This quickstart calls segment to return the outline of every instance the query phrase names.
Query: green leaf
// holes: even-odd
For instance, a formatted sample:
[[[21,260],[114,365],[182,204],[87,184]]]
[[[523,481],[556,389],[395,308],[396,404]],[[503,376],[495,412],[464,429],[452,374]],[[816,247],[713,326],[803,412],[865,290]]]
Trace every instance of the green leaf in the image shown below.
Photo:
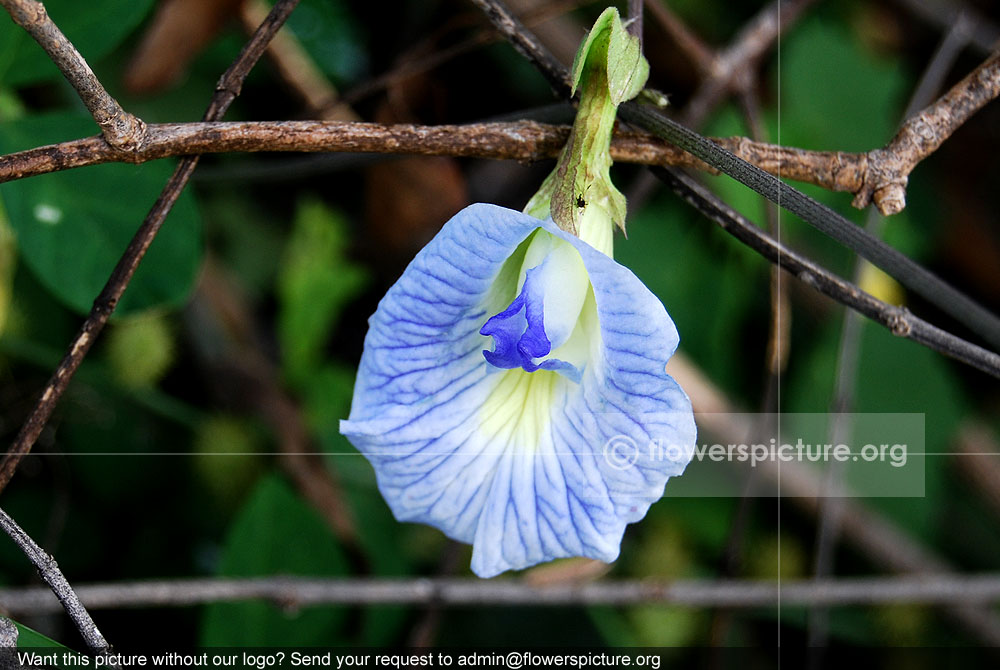
[[[152,0],[91,0],[85,4],[74,0],[47,0],[43,3],[50,17],[88,62],[92,63],[112,51],[144,18],[152,5]],[[60,72],[40,46],[19,26],[5,15],[0,20],[0,83],[12,86],[20,86],[60,77]]]
[[[867,151],[889,142],[903,110],[904,92],[907,81],[898,64],[887,61],[868,50],[843,28],[814,17],[804,21],[784,40],[779,70],[781,98],[780,134],[771,135],[785,145],[822,150]],[[822,138],[823,146],[816,146],[816,138]]]
[[[271,476],[262,480],[231,527],[219,566],[219,576],[240,577],[286,575],[319,576],[344,575],[347,571],[346,559],[331,532],[315,511],[294,494],[278,476]],[[285,612],[271,603],[260,602],[215,603],[207,607],[202,632],[202,645],[207,646],[328,646],[336,643],[338,630],[345,618],[344,608],[319,607]]]
[[[159,161],[138,166],[118,164],[100,165],[44,175],[4,184],[0,189],[24,261],[49,291],[75,310],[86,313],[171,173],[171,163]],[[200,218],[190,191],[181,194],[118,306],[118,314],[160,306],[177,306],[186,301],[201,261]],[[0,151],[5,153],[94,134],[96,128],[89,117],[50,115],[0,125]]]
[[[278,329],[286,374],[299,385],[309,379],[323,359],[325,342],[342,309],[350,299],[357,295],[366,280],[366,275],[360,267],[349,262],[344,255],[346,244],[345,224],[342,218],[317,200],[305,200],[299,205],[291,236],[286,247],[278,279],[279,308]]]
[[[288,25],[320,69],[338,83],[356,80],[368,69],[367,54],[362,37],[364,33],[353,17],[349,3],[338,0],[302,0],[288,20]]]
[[[630,220],[628,240],[615,240],[615,259],[631,269],[662,302],[677,326],[680,336],[680,350],[690,356],[711,378],[730,391],[746,387],[752,372],[745,363],[748,355],[744,344],[734,345],[743,329],[760,328],[759,309],[767,304],[767,263],[762,259],[676,200],[657,199],[641,210]],[[660,255],[649,250],[663,250]]]
[[[927,453],[947,453],[963,414],[963,396],[953,372],[943,356],[914,342],[894,336],[883,327],[864,321],[857,367],[859,371],[853,411],[859,413],[924,413],[924,448]],[[840,328],[829,328],[801,365],[795,365],[782,394],[786,401],[785,410],[789,412],[826,412],[832,403]],[[940,530],[939,519],[945,484],[942,458],[928,456],[923,469],[925,494],[921,497],[871,498],[869,503],[887,513],[914,535],[926,541],[932,541]]]
[[[14,622],[18,629],[18,637],[17,644],[19,648],[53,648],[68,651],[72,650],[46,636],[18,622]]]

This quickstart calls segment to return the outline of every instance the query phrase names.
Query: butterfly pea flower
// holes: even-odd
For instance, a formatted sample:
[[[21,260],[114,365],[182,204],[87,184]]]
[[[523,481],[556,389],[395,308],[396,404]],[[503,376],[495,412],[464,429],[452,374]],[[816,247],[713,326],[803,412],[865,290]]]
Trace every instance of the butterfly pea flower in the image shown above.
[[[548,222],[499,206],[476,204],[458,213],[420,253],[382,300],[370,321],[350,415],[340,429],[373,464],[380,490],[398,520],[432,524],[456,540],[473,544],[472,570],[483,578],[560,557],[585,556],[605,561],[615,561],[626,524],[638,521],[663,493],[667,478],[681,474],[689,459],[695,431],[689,399],[663,368],[679,342],[676,328],[661,303],[634,274],[601,251]]]
[[[455,215],[414,259],[383,298],[369,323],[349,417],[340,430],[373,465],[379,489],[398,520],[426,523],[473,547],[471,569],[483,578],[562,557],[583,556],[609,562],[616,559],[626,525],[640,520],[662,495],[668,478],[682,474],[693,453],[695,427],[689,399],[664,368],[678,344],[677,330],[661,303],[630,270],[613,261],[613,226],[624,203],[607,178],[610,125],[598,123],[607,137],[596,143],[603,153],[583,157],[546,182],[525,213],[489,204],[474,204]],[[612,39],[625,39],[620,24],[608,23]],[[572,139],[560,161],[572,161]],[[604,39],[602,56],[610,51]]]

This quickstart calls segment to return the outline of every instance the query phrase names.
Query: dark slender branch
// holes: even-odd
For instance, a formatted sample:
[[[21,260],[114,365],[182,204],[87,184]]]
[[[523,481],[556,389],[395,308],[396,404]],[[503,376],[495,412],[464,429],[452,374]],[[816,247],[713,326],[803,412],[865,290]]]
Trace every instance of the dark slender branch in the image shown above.
[[[887,304],[831,273],[778,242],[765,231],[746,219],[688,176],[670,168],[654,168],[654,173],[697,209],[717,223],[725,230],[772,262],[776,263],[813,288],[888,328],[893,334],[911,339],[942,353],[975,367],[1000,379],[1000,356],[963,340],[940,329],[917,317],[904,308]]]
[[[73,87],[103,132],[103,136],[109,145],[123,151],[134,151],[142,147],[146,126],[142,120],[123,110],[117,101],[107,93],[83,57],[49,17],[43,4],[35,0],[0,0],[0,4],[9,12],[13,20],[34,38]]]
[[[1000,319],[893,248],[867,234],[834,211],[655,110],[630,101],[619,107],[620,117],[674,144],[734,178],[858,253],[968,327],[994,346],[1000,347]],[[976,360],[978,368],[992,372],[998,369],[993,354],[953,336],[949,336],[949,355],[968,361]],[[526,29],[507,23],[490,13],[491,20],[517,46],[537,42]],[[529,50],[523,49],[525,55],[549,76],[565,81],[566,71],[550,73],[551,63],[542,61]],[[923,327],[912,338],[923,342],[929,331]],[[498,3],[487,0],[473,0],[480,6],[497,7]],[[982,354],[989,354],[987,362],[983,360]],[[940,334],[947,334],[939,329],[934,329]],[[941,339],[937,334],[932,339]]]
[[[503,3],[498,0],[470,0],[484,12],[494,26],[515,49],[536,66],[559,97],[569,99],[571,92],[567,69],[549,52]]]
[[[209,603],[255,600],[272,601],[288,608],[335,604],[440,604],[454,606],[533,606],[669,604],[693,607],[725,606],[746,608],[824,604],[833,606],[872,605],[891,603],[951,604],[986,604],[1000,602],[1000,574],[971,576],[939,575],[846,578],[825,580],[782,581],[779,590],[777,581],[735,580],[611,580],[582,584],[533,585],[521,579],[483,580],[464,578],[427,578],[407,579],[351,578],[318,579],[302,577],[192,579],[81,585],[76,591],[92,610],[161,607],[183,607]],[[0,604],[14,615],[54,612],[58,606],[47,589],[31,587],[0,589]]]
[[[694,154],[783,208],[795,214],[814,227],[843,244],[885,271],[905,286],[924,297],[994,346],[1000,347],[1000,319],[895,249],[869,234],[832,210],[687,128],[667,118],[655,110],[629,102],[621,106],[619,113],[624,118]]]
[[[77,595],[60,570],[55,560],[50,556],[4,511],[0,508],[0,526],[11,538],[35,567],[42,579],[49,585],[48,589],[41,587],[37,590],[43,591],[55,606],[53,610],[64,609],[91,650],[100,653],[107,652],[110,647]],[[54,593],[55,600],[50,599]]]
[[[182,159],[115,267],[103,289],[96,299],[90,313],[21,429],[0,465],[0,492],[6,487],[21,460],[31,449],[47,422],[72,377],[111,315],[133,276],[139,264],[197,165],[199,156],[193,156]],[[204,117],[206,121],[215,121],[222,117],[229,105],[239,92],[247,74],[263,53],[268,43],[298,3],[298,0],[279,0],[265,21],[247,43],[233,64],[222,76]]]

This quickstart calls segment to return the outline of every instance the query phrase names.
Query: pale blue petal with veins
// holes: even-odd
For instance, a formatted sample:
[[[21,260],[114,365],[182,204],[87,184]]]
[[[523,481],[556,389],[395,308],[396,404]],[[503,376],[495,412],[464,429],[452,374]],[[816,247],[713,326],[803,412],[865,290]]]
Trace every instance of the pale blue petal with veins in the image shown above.
[[[454,539],[473,544],[472,569],[483,578],[560,557],[584,556],[610,562],[616,558],[626,523],[637,522],[663,493],[667,478],[681,474],[694,452],[695,430],[689,399],[663,368],[679,342],[676,329],[659,300],[626,268],[553,224],[509,209],[479,203],[463,210],[420,252],[380,303],[370,322],[349,418],[340,429],[373,464],[381,492],[399,520],[432,524]]]

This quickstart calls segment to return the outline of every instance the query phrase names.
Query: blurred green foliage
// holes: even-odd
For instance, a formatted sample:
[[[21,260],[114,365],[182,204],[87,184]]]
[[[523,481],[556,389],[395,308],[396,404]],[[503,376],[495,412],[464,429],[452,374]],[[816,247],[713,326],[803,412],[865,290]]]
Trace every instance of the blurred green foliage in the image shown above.
[[[2,194],[11,225],[17,237],[21,256],[51,293],[84,315],[107,280],[121,253],[172,171],[164,161],[139,166],[116,164],[93,166],[5,184]],[[201,261],[200,220],[191,192],[182,193],[118,307],[118,315],[159,306],[178,307],[187,299]],[[7,153],[94,134],[93,120],[86,116],[57,114],[34,116],[0,125],[0,151]]]
[[[395,522],[378,492],[372,470],[337,430],[350,408],[353,380],[367,317],[401,268],[366,223],[366,198],[392,198],[394,193],[366,193],[363,162],[288,177],[289,156],[205,157],[207,174],[184,192],[126,292],[105,340],[85,362],[53,423],[4,496],[3,506],[54,553],[72,581],[195,576],[467,574],[468,552],[428,527]],[[35,177],[0,185],[0,433],[8,442],[171,171],[171,160],[141,165],[104,165]],[[733,402],[751,412],[761,409],[769,314],[770,265],[666,193],[646,201],[630,219],[628,239],[616,238],[616,255],[662,299],[681,333],[681,348]],[[858,26],[875,21],[863,2],[826,3],[788,30],[778,57],[767,60],[762,115],[769,140],[814,149],[864,151],[885,143],[895,131],[916,75],[910,61],[925,62],[934,41],[875,48]],[[670,498],[654,506],[646,520],[628,529],[612,578],[806,577],[812,569],[814,519],[766,498],[749,500],[741,560],[727,573],[725,558],[741,503],[737,498]],[[281,608],[269,603],[219,603],[201,609],[100,615],[103,632],[126,647],[157,643],[165,625],[193,645],[402,645],[428,615],[422,608],[378,606]],[[451,4],[411,0],[392,10],[413,21],[391,26],[378,4],[304,0],[289,26],[318,66],[339,86],[348,88],[393,67],[422,37],[433,54],[469,37],[468,17]],[[637,607],[539,610],[474,608],[446,613],[435,640],[464,645],[556,641],[578,644],[681,646],[708,643],[715,611],[679,608]],[[985,406],[982,381],[928,350],[866,322],[863,327],[854,411],[924,413],[928,452],[948,453],[960,423]],[[49,0],[48,9],[117,97],[149,122],[195,119],[244,38],[230,26],[199,56],[177,88],[140,100],[117,84],[142,29],[151,21],[153,1],[100,0],[89,4]],[[467,120],[471,115],[551,102],[545,83],[507,46],[478,47],[421,75],[413,104],[405,87],[360,98],[359,111],[369,119],[382,102],[426,122]],[[357,531],[356,546],[343,546],[278,466],[275,430],[245,400],[254,385],[219,363],[237,337],[249,338],[275,368],[275,383],[298,403],[310,438],[336,477]],[[3,153],[96,134],[96,129],[44,53],[11,22],[0,17],[0,149]],[[928,456],[924,498],[865,500],[917,540],[962,568],[994,570],[1000,539],[986,506],[939,456]],[[795,284],[792,288],[791,353],[780,396],[784,412],[827,412],[834,388],[843,310]],[[841,644],[950,644],[959,632],[930,609],[890,607],[833,610],[830,634]],[[949,213],[932,171],[911,181],[911,205],[884,232],[889,241],[929,265],[941,264],[941,219]],[[265,62],[250,77],[229,118],[299,118],[305,113]],[[771,645],[779,629],[789,639],[804,639],[805,609],[735,611],[726,643]],[[490,193],[514,208],[538,185],[524,166],[461,164],[471,193]],[[671,7],[711,42],[724,43],[758,7],[686,0]],[[782,239],[843,276],[854,272],[851,255],[791,217],[782,215]],[[734,207],[765,226],[767,209],[757,196],[723,176],[707,180]],[[750,129],[738,105],[725,104],[701,129],[711,135],[749,135]],[[23,584],[32,573],[14,547],[0,542],[0,584]],[[879,568],[846,548],[837,555],[838,574],[869,573]],[[847,194],[802,189],[861,223]],[[75,639],[52,618],[42,621],[54,638]],[[671,45],[647,39],[646,52],[669,52]],[[623,192],[633,171],[615,168]],[[657,71],[652,58],[659,88],[677,73]]]

